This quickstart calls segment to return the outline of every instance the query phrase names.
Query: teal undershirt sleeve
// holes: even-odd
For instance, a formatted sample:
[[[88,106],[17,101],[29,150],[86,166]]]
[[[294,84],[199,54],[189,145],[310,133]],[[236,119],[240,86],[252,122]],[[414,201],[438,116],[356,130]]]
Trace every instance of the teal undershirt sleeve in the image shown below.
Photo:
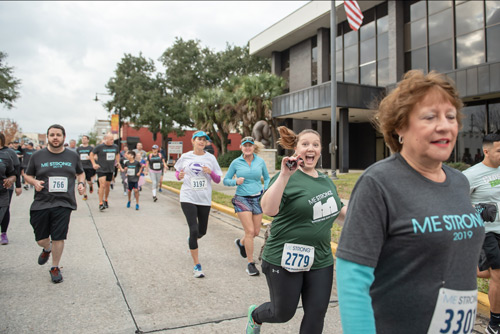
[[[368,266],[360,265],[337,257],[336,265],[337,289],[339,301],[339,305],[343,334],[361,333],[366,334],[376,333],[374,314],[371,302],[370,288],[374,280],[374,268]]]

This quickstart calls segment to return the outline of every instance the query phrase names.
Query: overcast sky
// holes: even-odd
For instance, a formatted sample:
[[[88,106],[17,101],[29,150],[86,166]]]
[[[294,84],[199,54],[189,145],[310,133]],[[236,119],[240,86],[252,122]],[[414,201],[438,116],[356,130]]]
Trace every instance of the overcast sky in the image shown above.
[[[24,132],[35,132],[44,133],[49,125],[60,122],[67,130],[67,141],[91,131],[96,119],[110,119],[101,102],[93,101],[96,93],[106,93],[105,85],[113,75],[117,64],[126,52],[138,57],[140,51],[144,57],[155,60],[158,71],[163,69],[157,60],[165,50],[173,44],[175,37],[200,40],[201,44],[217,51],[224,50],[227,43],[237,46],[244,46],[251,38],[304,5],[308,1],[208,1],[100,2],[96,1],[60,2],[50,2],[0,1],[0,51],[8,54],[6,61],[8,65],[14,67],[14,76],[22,80],[20,91],[21,96],[15,103],[15,108],[8,110],[0,106],[0,118],[9,118],[15,120]],[[109,96],[99,96],[104,102]]]

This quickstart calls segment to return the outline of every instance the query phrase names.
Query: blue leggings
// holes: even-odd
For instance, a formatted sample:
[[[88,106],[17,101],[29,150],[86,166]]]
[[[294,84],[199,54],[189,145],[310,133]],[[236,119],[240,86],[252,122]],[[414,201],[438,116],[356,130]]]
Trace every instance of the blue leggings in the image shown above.
[[[190,203],[185,202],[181,202],[181,207],[183,211],[187,221],[189,228],[190,233],[189,244],[189,248],[193,250],[198,248],[197,240],[201,238],[206,234],[208,225],[208,220],[211,206],[207,206],[197,205]]]
[[[260,323],[281,323],[289,321],[295,314],[301,296],[304,312],[304,316],[301,323],[300,330],[300,334],[311,334],[322,333],[324,324],[324,320],[328,306],[333,282],[333,265],[328,267],[304,272],[291,273],[279,266],[273,265],[263,260],[262,263],[262,270],[266,277],[271,297],[271,301],[261,305],[253,311],[252,316],[255,322]]]

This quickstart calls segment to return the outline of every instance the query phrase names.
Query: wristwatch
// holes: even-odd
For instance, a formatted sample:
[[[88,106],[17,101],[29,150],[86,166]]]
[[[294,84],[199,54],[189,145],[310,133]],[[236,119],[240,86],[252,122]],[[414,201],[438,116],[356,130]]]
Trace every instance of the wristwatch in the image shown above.
[[[78,185],[82,184],[83,186],[84,184],[84,182],[78,182]]]

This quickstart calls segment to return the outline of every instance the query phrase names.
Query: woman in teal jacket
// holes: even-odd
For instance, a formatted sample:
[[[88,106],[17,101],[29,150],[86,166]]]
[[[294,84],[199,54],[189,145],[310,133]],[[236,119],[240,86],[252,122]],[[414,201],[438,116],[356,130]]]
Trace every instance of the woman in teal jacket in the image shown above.
[[[229,186],[237,186],[236,194],[232,200],[235,210],[242,224],[245,234],[243,238],[234,240],[239,250],[241,256],[248,261],[246,272],[251,276],[259,275],[259,271],[256,267],[253,257],[254,247],[254,238],[259,235],[262,219],[262,209],[259,202],[263,192],[263,189],[267,189],[270,179],[264,160],[256,155],[260,149],[256,144],[253,137],[244,137],[241,142],[240,148],[242,151],[242,155],[231,162],[230,166],[223,181],[224,185]],[[265,179],[263,188],[261,178]]]

